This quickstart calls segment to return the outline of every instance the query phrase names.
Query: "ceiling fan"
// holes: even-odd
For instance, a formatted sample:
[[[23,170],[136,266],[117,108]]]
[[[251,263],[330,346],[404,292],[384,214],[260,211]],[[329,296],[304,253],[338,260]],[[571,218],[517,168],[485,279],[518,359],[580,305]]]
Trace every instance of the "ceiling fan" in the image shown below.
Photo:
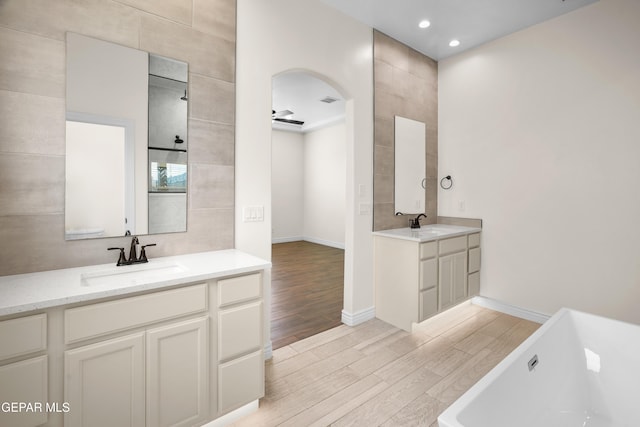
[[[276,112],[276,111],[272,109],[272,120],[275,121],[301,126],[304,124],[304,121],[301,121],[289,118],[295,113],[287,109]]]

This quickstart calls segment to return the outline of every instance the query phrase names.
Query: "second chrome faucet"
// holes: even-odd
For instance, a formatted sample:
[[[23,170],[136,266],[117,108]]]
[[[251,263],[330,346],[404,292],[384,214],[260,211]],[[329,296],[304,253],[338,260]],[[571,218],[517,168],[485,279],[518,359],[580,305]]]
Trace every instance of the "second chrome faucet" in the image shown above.
[[[145,249],[146,247],[155,246],[157,245],[154,243],[141,246],[140,256],[138,256],[137,251],[137,246],[139,243],[137,236],[133,236],[131,242],[128,260],[125,254],[123,247],[111,247],[107,250],[120,250],[119,258],[116,264],[118,266],[128,265],[140,263],[144,263],[148,262]]]

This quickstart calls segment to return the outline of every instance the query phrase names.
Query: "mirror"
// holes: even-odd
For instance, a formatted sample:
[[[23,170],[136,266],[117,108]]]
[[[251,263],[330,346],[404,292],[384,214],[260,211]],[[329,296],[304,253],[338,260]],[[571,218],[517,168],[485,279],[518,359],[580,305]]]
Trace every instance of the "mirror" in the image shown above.
[[[186,231],[187,151],[188,67],[186,63],[73,33],[67,33],[66,154],[65,225],[65,239],[70,240],[99,237],[111,237],[129,234],[137,235]]]
[[[394,126],[395,138],[395,147],[394,151],[395,157],[395,212],[401,212],[405,214],[413,214],[424,213],[426,209],[425,201],[426,197],[425,185],[426,181],[426,127],[425,123],[398,116],[395,116]]]

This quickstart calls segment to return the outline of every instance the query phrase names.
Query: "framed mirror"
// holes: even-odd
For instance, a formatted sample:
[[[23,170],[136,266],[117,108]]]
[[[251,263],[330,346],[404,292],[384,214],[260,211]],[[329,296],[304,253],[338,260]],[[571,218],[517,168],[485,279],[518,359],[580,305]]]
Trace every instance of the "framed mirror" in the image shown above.
[[[65,239],[70,240],[89,238],[176,232],[186,231],[187,189],[187,153],[188,65],[183,62],[73,33],[67,33],[66,154],[65,223]]]
[[[395,144],[394,152],[395,160],[395,179],[394,206],[395,212],[401,212],[405,214],[412,214],[425,213],[426,207],[426,190],[425,186],[426,180],[426,127],[425,123],[398,116],[395,116],[394,124]]]

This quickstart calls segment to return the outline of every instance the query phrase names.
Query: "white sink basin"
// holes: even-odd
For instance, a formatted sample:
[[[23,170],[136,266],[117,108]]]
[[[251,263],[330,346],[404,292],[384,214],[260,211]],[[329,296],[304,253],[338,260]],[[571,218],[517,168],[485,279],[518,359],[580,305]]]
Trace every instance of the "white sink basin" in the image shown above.
[[[141,284],[172,277],[176,274],[186,272],[187,268],[178,263],[147,263],[115,267],[102,270],[88,272],[80,274],[82,286],[101,286],[105,285],[114,286],[120,286]]]

